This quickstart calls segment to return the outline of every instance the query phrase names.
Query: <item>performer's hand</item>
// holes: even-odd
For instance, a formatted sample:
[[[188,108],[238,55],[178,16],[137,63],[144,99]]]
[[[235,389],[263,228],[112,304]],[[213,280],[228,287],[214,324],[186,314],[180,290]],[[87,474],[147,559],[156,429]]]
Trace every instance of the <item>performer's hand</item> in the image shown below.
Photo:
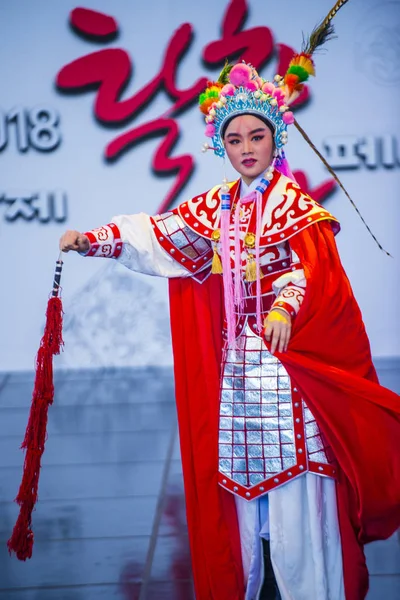
[[[81,252],[86,252],[90,249],[90,244],[89,240],[87,236],[77,231],[73,230],[67,230],[64,234],[60,239],[59,245],[60,251],[67,252],[71,250]]]
[[[280,352],[286,351],[289,343],[291,332],[291,317],[284,311],[278,308],[273,308],[269,313],[264,322],[264,333],[266,340],[271,342],[271,353],[274,354],[277,348]]]

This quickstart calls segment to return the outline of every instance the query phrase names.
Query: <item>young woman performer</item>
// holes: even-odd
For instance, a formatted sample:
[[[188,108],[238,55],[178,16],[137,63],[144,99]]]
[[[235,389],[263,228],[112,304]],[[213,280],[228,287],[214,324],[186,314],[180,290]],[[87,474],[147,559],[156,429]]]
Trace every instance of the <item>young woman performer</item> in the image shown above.
[[[295,120],[288,107],[301,90],[302,84],[313,71],[312,46],[293,58],[285,77],[276,76],[273,83],[263,80],[251,66],[243,63],[225,67],[218,81],[209,86],[199,101],[206,118],[206,131],[216,155],[228,157],[241,178],[218,186],[181,204],[178,208],[154,217],[143,214],[115,216],[110,224],[86,233],[66,231],[59,244],[63,251],[75,250],[86,256],[112,257],[134,271],[170,278],[170,301],[177,402],[189,532],[197,600],[289,599],[294,600],[361,600],[366,594],[369,584],[363,549],[365,542],[390,536],[399,525],[400,461],[397,445],[400,418],[398,396],[378,385],[362,318],[336,250],[334,235],[340,230],[336,218],[305,194],[294,180],[282,149],[287,140],[287,127]]]

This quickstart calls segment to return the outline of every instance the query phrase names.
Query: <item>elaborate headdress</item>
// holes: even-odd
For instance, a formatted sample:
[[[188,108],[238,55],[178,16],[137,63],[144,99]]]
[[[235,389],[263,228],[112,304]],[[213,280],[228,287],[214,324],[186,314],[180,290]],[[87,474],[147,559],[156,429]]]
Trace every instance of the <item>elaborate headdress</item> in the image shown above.
[[[332,38],[334,31],[331,21],[338,11],[348,0],[338,0],[335,5],[321,24],[317,26],[303,44],[302,52],[293,57],[285,75],[275,75],[273,82],[263,79],[252,66],[243,62],[235,65],[226,64],[216,82],[208,82],[207,88],[199,97],[200,110],[205,114],[206,127],[205,132],[206,137],[212,138],[213,146],[205,145],[205,149],[213,149],[215,154],[222,157],[226,155],[222,138],[227,125],[231,119],[242,114],[252,114],[268,122],[273,127],[275,146],[279,151],[287,142],[287,127],[295,122],[294,114],[289,110],[291,104],[297,99],[310,75],[315,75],[315,68],[312,56],[316,49],[324,44],[328,39]]]
[[[294,119],[293,114],[289,111],[287,94],[282,85],[276,85],[261,78],[253,67],[244,63],[239,63],[233,66],[227,66],[223,71],[226,82],[219,90],[219,94],[217,98],[209,93],[214,94],[217,87],[214,83],[200,96],[200,108],[206,115],[205,119],[207,124],[205,134],[213,139],[213,148],[216,155],[225,156],[225,151],[222,138],[227,125],[234,117],[243,114],[252,114],[268,122],[273,128],[275,144],[279,150],[287,141],[287,125],[293,123]],[[285,81],[278,76],[275,82],[281,84]]]

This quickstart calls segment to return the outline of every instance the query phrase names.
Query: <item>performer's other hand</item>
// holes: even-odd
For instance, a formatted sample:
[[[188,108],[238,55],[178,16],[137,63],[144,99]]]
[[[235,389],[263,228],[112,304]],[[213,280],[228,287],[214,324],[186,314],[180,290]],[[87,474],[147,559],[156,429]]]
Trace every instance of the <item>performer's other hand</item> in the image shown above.
[[[274,354],[277,348],[280,352],[286,351],[289,343],[291,332],[291,317],[284,311],[278,308],[273,308],[269,313],[264,322],[264,334],[267,341],[271,342],[271,353]]]
[[[71,250],[85,253],[89,250],[90,244],[89,240],[87,236],[77,231],[73,230],[67,230],[60,239],[59,245],[60,251],[67,252]]]

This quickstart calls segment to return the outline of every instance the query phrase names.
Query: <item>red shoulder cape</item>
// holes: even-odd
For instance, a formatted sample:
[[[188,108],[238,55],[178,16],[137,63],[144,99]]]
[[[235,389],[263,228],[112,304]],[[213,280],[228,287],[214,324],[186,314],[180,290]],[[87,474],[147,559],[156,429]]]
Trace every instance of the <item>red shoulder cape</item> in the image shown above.
[[[346,600],[362,600],[368,589],[368,577],[362,545],[370,541],[389,537],[400,525],[400,454],[397,447],[400,434],[400,401],[397,395],[379,385],[371,359],[370,349],[360,311],[339,258],[330,224],[325,221],[311,225],[290,239],[290,243],[304,267],[307,280],[307,290],[304,302],[294,324],[288,351],[277,355],[300,390],[332,447],[340,466],[337,493],[339,520],[342,542]],[[244,600],[244,589],[239,536],[234,497],[217,485],[219,387],[222,341],[221,335],[223,312],[221,277],[211,276],[201,284],[189,279],[170,279],[170,305],[177,404],[188,522],[196,595],[199,600]]]

